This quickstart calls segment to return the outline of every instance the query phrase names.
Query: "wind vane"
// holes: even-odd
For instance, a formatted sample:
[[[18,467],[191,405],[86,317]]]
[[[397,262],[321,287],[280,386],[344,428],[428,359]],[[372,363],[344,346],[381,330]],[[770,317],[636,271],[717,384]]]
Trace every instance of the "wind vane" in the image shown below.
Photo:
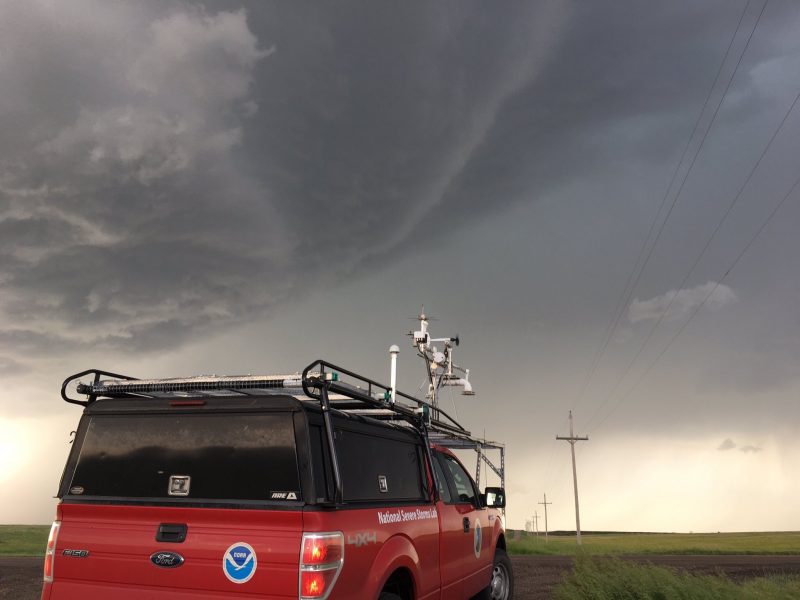
[[[412,344],[417,350],[418,354],[426,363],[426,374],[429,384],[426,396],[434,407],[438,406],[438,391],[441,386],[458,386],[463,387],[462,395],[475,395],[469,380],[469,370],[458,365],[453,362],[454,347],[458,346],[460,342],[459,336],[438,338],[432,338],[428,330],[429,324],[432,319],[425,314],[423,304],[419,315],[415,318],[420,322],[419,330],[407,333],[412,339]],[[434,344],[442,344],[441,350]]]

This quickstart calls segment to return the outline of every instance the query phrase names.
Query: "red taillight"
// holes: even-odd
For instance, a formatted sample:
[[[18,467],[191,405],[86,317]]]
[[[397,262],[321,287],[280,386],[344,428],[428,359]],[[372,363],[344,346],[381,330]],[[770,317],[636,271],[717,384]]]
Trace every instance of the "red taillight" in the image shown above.
[[[300,600],[312,599],[317,600],[325,600],[330,593],[343,565],[344,555],[344,535],[340,532],[333,533],[314,533],[304,534],[302,539],[299,590],[299,596]]]
[[[303,554],[302,561],[305,566],[319,565],[336,562],[342,558],[343,548],[343,544],[341,534],[327,534],[323,535],[317,534],[312,537],[311,535],[304,537],[303,544]]]
[[[322,572],[304,571],[301,575],[301,597],[314,598],[318,598],[322,596],[326,588],[325,574]]]
[[[54,521],[51,527],[46,549],[44,565],[44,574],[43,578],[45,582],[53,582],[54,560],[57,539],[60,527],[60,521]]]

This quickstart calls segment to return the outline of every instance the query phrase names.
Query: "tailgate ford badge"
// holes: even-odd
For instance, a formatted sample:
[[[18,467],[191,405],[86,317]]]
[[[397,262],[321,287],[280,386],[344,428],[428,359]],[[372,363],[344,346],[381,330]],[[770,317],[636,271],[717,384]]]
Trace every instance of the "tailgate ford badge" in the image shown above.
[[[155,552],[150,557],[150,561],[155,565],[164,568],[175,568],[181,566],[185,560],[181,555],[174,552],[166,551],[162,552]]]

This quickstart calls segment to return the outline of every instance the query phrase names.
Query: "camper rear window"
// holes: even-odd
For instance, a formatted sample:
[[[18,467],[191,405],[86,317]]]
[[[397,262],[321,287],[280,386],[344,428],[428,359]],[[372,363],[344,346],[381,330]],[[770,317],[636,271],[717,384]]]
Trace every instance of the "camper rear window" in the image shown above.
[[[127,415],[95,415],[90,418],[69,489],[71,495],[96,496],[135,499],[143,498],[233,500],[301,499],[292,415],[288,413],[267,414]]]

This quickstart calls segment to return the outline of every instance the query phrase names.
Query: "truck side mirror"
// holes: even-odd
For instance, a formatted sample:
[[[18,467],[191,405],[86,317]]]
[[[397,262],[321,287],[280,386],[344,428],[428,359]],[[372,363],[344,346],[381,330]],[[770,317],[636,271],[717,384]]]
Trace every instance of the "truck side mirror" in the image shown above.
[[[485,506],[489,508],[505,508],[506,504],[505,492],[504,488],[498,487],[486,487],[484,496],[485,498]]]

